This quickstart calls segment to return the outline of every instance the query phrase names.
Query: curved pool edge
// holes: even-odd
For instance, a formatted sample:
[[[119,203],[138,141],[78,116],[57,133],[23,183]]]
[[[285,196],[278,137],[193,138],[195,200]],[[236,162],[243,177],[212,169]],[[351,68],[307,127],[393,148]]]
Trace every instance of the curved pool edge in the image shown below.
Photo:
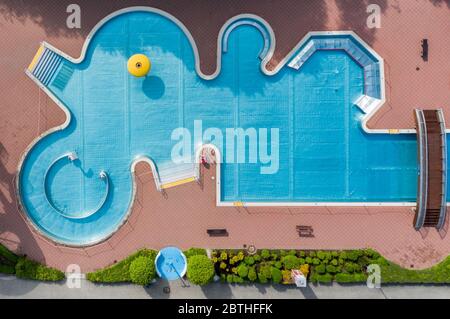
[[[187,258],[183,251],[177,247],[175,246],[167,246],[158,251],[157,257],[156,255],[154,262],[155,268],[157,275],[162,279],[171,281],[169,280],[171,279],[163,278],[163,277],[158,268],[157,262],[159,257],[161,256],[161,251],[168,248],[171,249],[175,249],[179,251],[184,261],[184,267],[180,274],[178,274],[180,278],[178,279],[181,279],[186,275],[187,271]]]
[[[70,153],[70,152],[60,156],[52,162],[45,172],[44,177],[44,194],[49,205],[62,216],[68,219],[84,219],[89,217],[97,213],[105,204],[110,193],[110,182],[108,173],[104,170],[100,170],[98,177],[105,181],[106,190],[101,200],[97,206],[93,209],[88,210],[80,215],[74,215],[68,214],[63,211],[58,207],[56,205],[53,200],[52,200],[47,188],[47,181],[50,170],[58,163],[63,160],[66,159],[73,163],[74,159],[70,159],[70,156],[74,153]]]
[[[17,207],[20,215],[25,222],[28,228],[47,242],[54,245],[66,247],[81,248],[94,246],[107,241],[127,222],[132,210],[136,194],[135,167],[140,162],[145,162],[150,165],[154,178],[157,189],[160,190],[161,185],[158,173],[154,161],[147,156],[142,156],[135,158],[131,164],[130,169],[132,184],[132,192],[127,211],[122,220],[112,232],[103,238],[80,244],[70,243],[66,241],[58,239],[47,233],[37,225],[29,215],[22,198],[22,193],[20,187],[23,169],[25,161],[33,148],[42,140],[46,137],[52,134],[65,129],[69,126],[72,118],[70,111],[51,91],[34,77],[28,69],[24,71],[55,103],[65,114],[65,121],[60,125],[51,128],[37,136],[26,148],[23,152],[19,160],[17,167],[17,171],[14,176],[15,194],[17,198]],[[42,45],[47,45],[44,41]]]

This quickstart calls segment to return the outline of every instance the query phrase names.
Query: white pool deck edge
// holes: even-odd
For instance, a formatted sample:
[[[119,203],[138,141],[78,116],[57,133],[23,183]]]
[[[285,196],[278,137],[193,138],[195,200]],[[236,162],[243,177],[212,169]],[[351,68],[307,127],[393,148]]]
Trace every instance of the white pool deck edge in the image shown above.
[[[385,87],[384,60],[364,41],[354,31],[310,31],[303,38],[278,64],[273,70],[268,70],[267,66],[273,55],[276,44],[276,37],[269,23],[262,18],[254,14],[240,14],[231,18],[222,26],[217,39],[217,49],[216,70],[211,74],[205,74],[201,71],[198,50],[197,46],[191,34],[181,21],[172,15],[160,9],[143,6],[136,6],[118,10],[101,19],[87,36],[82,48],[80,56],[76,58],[70,56],[44,40],[41,45],[55,52],[74,64],[79,64],[84,60],[88,47],[96,32],[106,23],[115,17],[125,13],[140,11],[159,14],[177,24],[187,37],[192,47],[195,60],[195,68],[198,75],[205,80],[211,80],[217,77],[221,71],[222,41],[227,28],[235,22],[242,19],[253,19],[266,27],[270,37],[270,46],[266,56],[261,60],[260,68],[263,73],[269,76],[275,75],[292,59],[299,49],[313,36],[336,35],[350,35],[356,40],[370,53],[379,60],[380,68],[380,82],[381,98],[377,106],[362,118],[362,127],[365,132],[372,134],[392,134],[392,130],[386,129],[372,129],[367,127],[368,120],[386,103]],[[36,226],[25,211],[25,207],[23,203],[19,185],[22,166],[30,150],[42,139],[48,135],[57,131],[64,130],[69,124],[71,120],[71,114],[67,107],[45,86],[28,70],[24,71],[37,85],[41,89],[62,109],[65,114],[66,118],[63,124],[52,128],[41,134],[30,143],[23,153],[18,164],[15,180],[19,209],[27,222],[33,226],[32,228],[50,240],[50,242],[72,247],[87,247],[103,242],[110,238],[121,226],[127,222],[132,209],[136,194],[135,167],[140,162],[145,162],[150,165],[157,189],[161,190],[161,182],[154,161],[146,156],[136,157],[129,168],[132,175],[132,195],[128,211],[125,215],[122,223],[107,237],[82,245],[68,244],[51,238]],[[216,205],[224,207],[233,206],[244,207],[248,206],[261,207],[381,207],[414,207],[416,202],[227,202],[221,201],[220,182],[220,161],[217,161],[216,170]],[[394,134],[416,134],[416,129],[397,129]],[[213,145],[204,145],[197,150],[197,154],[205,147],[213,147],[219,156],[221,152]],[[197,177],[200,173],[200,165],[197,165]],[[446,129],[446,133],[450,133],[450,129]],[[200,157],[196,156],[197,162]]]

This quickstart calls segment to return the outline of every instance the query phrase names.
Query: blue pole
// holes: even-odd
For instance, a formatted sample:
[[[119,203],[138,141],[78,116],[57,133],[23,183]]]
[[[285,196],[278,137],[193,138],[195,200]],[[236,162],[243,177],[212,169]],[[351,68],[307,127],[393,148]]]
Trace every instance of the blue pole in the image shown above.
[[[187,286],[180,274],[178,272],[173,263],[174,262],[170,262],[170,264],[173,268],[177,275],[180,279],[182,281],[183,285]]]

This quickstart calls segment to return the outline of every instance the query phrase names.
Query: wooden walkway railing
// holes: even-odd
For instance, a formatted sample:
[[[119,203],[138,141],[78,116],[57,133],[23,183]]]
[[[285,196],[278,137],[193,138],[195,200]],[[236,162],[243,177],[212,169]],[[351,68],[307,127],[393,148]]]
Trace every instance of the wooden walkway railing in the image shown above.
[[[415,116],[418,146],[419,173],[416,212],[414,222],[414,226],[417,230],[423,227],[435,227],[440,230],[445,223],[446,213],[446,180],[447,160],[446,141],[444,117],[441,109],[437,110],[423,110],[415,109]]]

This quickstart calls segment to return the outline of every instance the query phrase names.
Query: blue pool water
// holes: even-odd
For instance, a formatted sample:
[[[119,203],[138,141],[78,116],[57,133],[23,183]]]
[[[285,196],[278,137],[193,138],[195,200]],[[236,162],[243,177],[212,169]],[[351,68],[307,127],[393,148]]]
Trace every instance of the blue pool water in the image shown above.
[[[167,247],[161,250],[160,250],[155,260],[155,265],[158,276],[164,279],[169,280],[176,280],[183,277],[186,272],[187,263],[186,258],[182,251],[175,247]]]
[[[57,241],[75,245],[89,244],[106,238],[121,225],[131,205],[132,187],[131,165],[136,156],[148,156],[159,166],[171,162],[171,150],[176,142],[170,139],[172,131],[179,127],[193,128],[195,120],[202,120],[203,128],[279,128],[279,170],[274,174],[260,175],[261,164],[224,164],[221,169],[221,201],[370,202],[414,202],[416,197],[417,168],[415,135],[394,135],[366,134],[361,128],[361,111],[353,103],[364,91],[364,70],[343,51],[317,51],[298,71],[284,66],[274,77],[261,73],[259,54],[263,46],[263,37],[257,29],[247,25],[239,26],[229,35],[227,53],[223,54],[221,73],[214,80],[204,80],[196,74],[193,50],[183,31],[172,21],[155,13],[135,12],[117,16],[102,26],[92,39],[83,62],[75,64],[65,59],[47,87],[69,110],[72,117],[68,127],[44,138],[32,148],[23,165],[20,180],[21,197],[29,217],[39,230]],[[127,73],[127,58],[136,53],[146,54],[152,61],[152,71],[147,78],[135,78]],[[78,159],[54,161],[68,152],[76,152]],[[107,179],[98,178],[101,171],[107,172]],[[86,215],[87,210],[95,213]]]

